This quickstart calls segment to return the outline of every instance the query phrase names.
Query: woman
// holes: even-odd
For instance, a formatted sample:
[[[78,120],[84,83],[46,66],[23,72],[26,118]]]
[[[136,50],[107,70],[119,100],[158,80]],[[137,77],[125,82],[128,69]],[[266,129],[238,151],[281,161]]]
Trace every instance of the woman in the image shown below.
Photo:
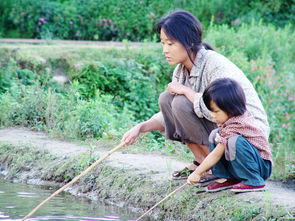
[[[177,65],[173,73],[172,82],[168,84],[167,90],[160,95],[159,100],[160,112],[156,114],[146,121],[138,124],[123,135],[122,141],[129,145],[133,144],[138,138],[140,134],[146,132],[154,130],[164,131],[167,138],[185,143],[190,149],[195,157],[194,161],[185,168],[179,171],[175,171],[172,175],[174,179],[185,179],[196,169],[209,153],[208,142],[208,138],[211,131],[217,127],[202,99],[202,94],[205,89],[210,83],[219,78],[230,78],[235,80],[241,85],[246,96],[246,104],[247,108],[253,115],[256,120],[257,127],[261,128],[268,138],[269,132],[269,127],[266,114],[259,98],[253,86],[241,70],[228,59],[214,51],[209,44],[202,42],[202,31],[200,22],[191,13],[181,10],[176,10],[161,19],[157,26],[163,48],[163,52],[167,59],[169,65]]]

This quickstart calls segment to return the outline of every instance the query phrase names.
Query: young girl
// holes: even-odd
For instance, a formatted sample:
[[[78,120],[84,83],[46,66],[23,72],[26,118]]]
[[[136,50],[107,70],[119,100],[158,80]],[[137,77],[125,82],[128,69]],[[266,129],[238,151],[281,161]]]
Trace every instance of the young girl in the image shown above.
[[[203,99],[206,106],[211,112],[212,116],[219,127],[212,131],[209,137],[209,147],[211,152],[194,172],[188,177],[187,182],[193,184],[199,181],[202,173],[211,168],[213,175],[219,178],[223,178],[208,185],[207,191],[213,192],[231,188],[235,192],[258,191],[264,190],[265,186],[265,180],[270,176],[272,168],[272,158],[270,149],[267,138],[261,129],[257,125],[256,120],[251,113],[246,110],[246,100],[245,95],[240,85],[235,81],[229,78],[222,78],[214,81],[206,88],[203,94]]]

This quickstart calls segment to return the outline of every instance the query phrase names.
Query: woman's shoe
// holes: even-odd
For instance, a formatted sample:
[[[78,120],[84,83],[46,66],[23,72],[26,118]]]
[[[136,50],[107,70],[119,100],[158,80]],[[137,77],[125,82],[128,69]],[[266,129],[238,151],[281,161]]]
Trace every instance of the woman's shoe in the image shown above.
[[[203,177],[195,184],[194,185],[194,186],[199,187],[205,187],[207,186],[216,180],[219,179],[219,178],[211,174],[206,174],[205,176],[201,176]]]

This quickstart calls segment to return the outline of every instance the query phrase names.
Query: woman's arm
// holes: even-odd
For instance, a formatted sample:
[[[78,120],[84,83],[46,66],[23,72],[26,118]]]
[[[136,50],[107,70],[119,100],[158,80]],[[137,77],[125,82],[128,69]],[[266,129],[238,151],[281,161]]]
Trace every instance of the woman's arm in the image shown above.
[[[225,152],[225,148],[224,144],[219,143],[215,148],[204,160],[197,168],[188,178],[187,181],[189,184],[193,184],[199,181],[201,177],[202,173],[203,173],[208,170],[218,162],[224,154]]]
[[[163,131],[165,129],[163,125],[158,121],[155,119],[152,118],[148,120],[140,123],[135,126],[128,131],[124,134],[122,139],[121,142],[125,142],[126,146],[130,145],[136,142],[137,141],[140,134],[141,133],[147,132],[155,130]]]
[[[193,104],[195,97],[195,96],[197,93],[192,89],[178,82],[173,82],[169,83],[167,88],[168,92],[181,95],[185,95],[189,101],[190,100]]]

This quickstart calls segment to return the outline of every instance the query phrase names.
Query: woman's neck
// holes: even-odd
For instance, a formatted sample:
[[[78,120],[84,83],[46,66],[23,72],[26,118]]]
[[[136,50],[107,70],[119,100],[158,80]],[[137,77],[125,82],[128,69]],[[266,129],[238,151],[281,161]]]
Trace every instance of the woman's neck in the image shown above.
[[[187,60],[182,63],[189,72],[190,73],[194,64],[193,63],[190,59],[189,57],[186,59]],[[191,57],[193,61],[195,60],[196,56],[197,55],[192,54]]]
[[[188,71],[190,72],[192,70],[193,64],[192,62],[188,63],[185,63],[183,64]]]

